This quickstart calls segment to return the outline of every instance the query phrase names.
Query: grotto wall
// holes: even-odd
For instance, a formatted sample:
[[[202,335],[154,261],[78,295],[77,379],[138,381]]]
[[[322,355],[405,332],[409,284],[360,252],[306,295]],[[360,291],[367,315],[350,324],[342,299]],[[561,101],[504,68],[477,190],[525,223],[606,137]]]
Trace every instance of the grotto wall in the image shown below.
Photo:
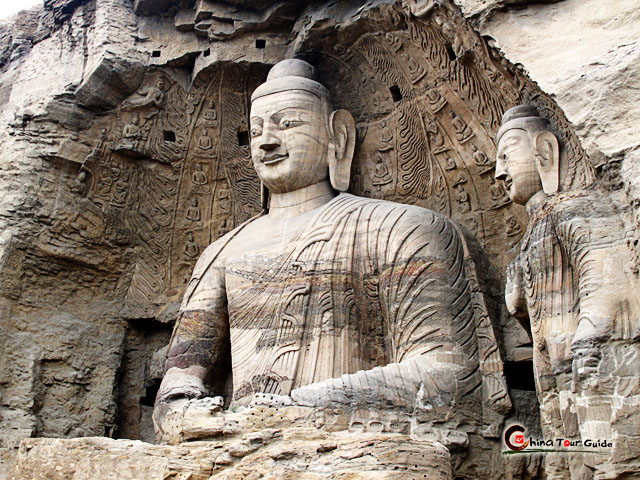
[[[105,436],[153,441],[150,415],[178,305],[197,257],[209,243],[261,210],[260,189],[249,160],[247,119],[250,93],[265,79],[269,66],[288,56],[299,56],[315,64],[339,107],[348,109],[357,120],[358,142],[350,189],[354,194],[425,206],[451,217],[465,227],[489,256],[483,287],[498,329],[508,382],[530,374],[531,349],[528,335],[506,311],[502,297],[505,267],[516,256],[527,222],[524,209],[511,203],[501,185],[493,180],[495,137],[503,111],[519,103],[534,103],[546,116],[581,168],[576,177],[592,175],[614,197],[629,228],[630,245],[637,241],[640,209],[638,107],[638,2],[610,1],[605,9],[597,0],[549,2],[457,0],[440,4],[423,0],[352,2],[232,2],[225,5],[207,1],[47,0],[42,8],[24,12],[0,24],[0,183],[0,447],[0,479],[23,438]],[[536,424],[535,392],[526,383],[510,385],[515,417]],[[538,476],[541,462],[536,458],[501,466],[518,479]]]
[[[457,2],[464,14],[489,42],[502,50],[508,60],[523,67],[542,90],[553,96],[573,126],[592,163],[611,190],[623,191],[632,205],[634,222],[638,223],[638,160],[640,137],[637,126],[640,115],[637,90],[639,45],[637,35],[640,19],[637,9],[639,2],[606,2],[569,0],[548,5],[553,2]],[[637,245],[637,227],[631,242]]]

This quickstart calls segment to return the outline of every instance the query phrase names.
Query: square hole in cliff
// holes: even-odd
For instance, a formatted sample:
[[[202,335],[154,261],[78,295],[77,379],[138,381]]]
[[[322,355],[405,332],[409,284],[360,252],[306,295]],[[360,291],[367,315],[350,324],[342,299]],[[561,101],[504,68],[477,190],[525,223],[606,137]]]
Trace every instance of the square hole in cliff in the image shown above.
[[[249,145],[249,138],[248,131],[238,131],[237,135],[238,139],[238,145],[242,147],[248,147]]]
[[[266,48],[266,40],[262,39],[256,39],[256,48],[258,49],[262,49]]]
[[[535,391],[535,384],[532,361],[521,361],[517,362],[511,361],[506,361],[504,364],[504,372],[509,388],[528,391]]]
[[[153,50],[151,56],[154,58],[159,58],[161,55],[161,51],[159,50]]]
[[[456,53],[455,52],[452,47],[448,45],[447,47],[446,45],[446,50],[449,58],[451,61],[455,61],[457,57]]]
[[[175,142],[176,140],[175,132],[174,132],[170,130],[165,130],[163,133],[163,138],[165,142]]]
[[[393,85],[393,86],[389,88],[392,98],[394,102],[398,102],[402,100],[403,97],[399,88],[397,85]]]

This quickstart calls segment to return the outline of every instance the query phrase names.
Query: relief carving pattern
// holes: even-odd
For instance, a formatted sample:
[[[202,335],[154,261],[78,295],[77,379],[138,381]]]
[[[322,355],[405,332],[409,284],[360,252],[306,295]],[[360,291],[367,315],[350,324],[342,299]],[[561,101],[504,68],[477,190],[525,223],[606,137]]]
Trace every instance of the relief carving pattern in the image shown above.
[[[239,85],[246,89],[248,69],[235,66],[199,75],[188,91],[167,72],[156,70],[149,72],[139,89],[122,103],[111,116],[94,124],[91,128],[99,132],[97,143],[85,160],[71,188],[76,195],[85,195],[99,210],[104,222],[104,237],[130,251],[131,267],[118,282],[118,292],[124,295],[125,315],[149,316],[188,280],[200,251],[213,240],[256,213],[259,206],[258,182],[249,165],[247,147],[239,144],[246,129],[247,92],[230,89],[229,85]]]

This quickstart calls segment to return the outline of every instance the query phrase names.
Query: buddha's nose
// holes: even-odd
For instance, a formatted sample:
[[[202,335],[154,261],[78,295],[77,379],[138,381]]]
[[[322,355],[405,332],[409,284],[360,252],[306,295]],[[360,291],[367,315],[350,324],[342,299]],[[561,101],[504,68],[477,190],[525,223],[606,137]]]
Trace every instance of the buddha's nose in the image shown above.
[[[265,151],[270,151],[275,149],[280,146],[279,138],[275,135],[274,128],[271,124],[266,124],[263,129],[262,136],[261,134],[260,139],[259,148]]]
[[[495,179],[505,181],[508,177],[508,173],[506,169],[506,164],[499,156],[496,160],[495,173]]]

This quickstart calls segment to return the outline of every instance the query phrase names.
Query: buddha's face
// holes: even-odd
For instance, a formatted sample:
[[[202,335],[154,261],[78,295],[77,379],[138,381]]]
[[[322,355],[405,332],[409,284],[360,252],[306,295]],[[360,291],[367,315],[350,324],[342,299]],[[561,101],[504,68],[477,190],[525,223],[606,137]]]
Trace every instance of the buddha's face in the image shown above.
[[[521,129],[510,129],[502,136],[498,145],[495,176],[499,180],[504,180],[509,196],[513,202],[524,205],[535,194],[542,189],[542,185],[535,161],[535,154],[528,131]]]
[[[328,147],[329,143],[327,111],[321,100],[313,94],[298,89],[270,94],[258,98],[252,103],[250,119],[251,151],[254,167],[258,176],[272,193],[284,193],[300,189],[324,180],[328,178]]]

